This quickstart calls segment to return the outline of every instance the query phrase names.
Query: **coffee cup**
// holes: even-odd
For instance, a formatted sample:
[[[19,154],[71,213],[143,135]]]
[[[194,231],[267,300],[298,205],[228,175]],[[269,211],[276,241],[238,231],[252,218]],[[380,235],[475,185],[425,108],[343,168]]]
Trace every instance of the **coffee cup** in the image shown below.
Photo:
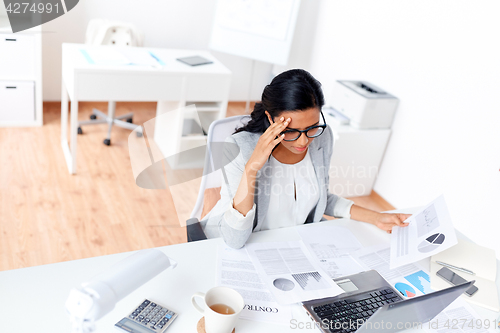
[[[205,317],[205,329],[206,333],[232,333],[239,315],[244,307],[244,301],[241,295],[233,289],[225,287],[214,287],[205,293],[197,292],[192,297],[192,305]],[[202,298],[204,306],[204,309],[198,305],[195,299],[197,297]]]

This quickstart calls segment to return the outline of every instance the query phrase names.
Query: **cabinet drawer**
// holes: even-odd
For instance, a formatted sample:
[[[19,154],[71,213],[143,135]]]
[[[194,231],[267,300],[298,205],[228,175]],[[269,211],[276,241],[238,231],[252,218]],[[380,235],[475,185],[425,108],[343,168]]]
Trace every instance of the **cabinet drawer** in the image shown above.
[[[35,76],[35,37],[30,35],[14,34],[0,34],[0,78],[7,78],[33,80]]]
[[[35,121],[35,100],[34,81],[0,81],[0,122],[4,123],[15,122],[31,122]]]

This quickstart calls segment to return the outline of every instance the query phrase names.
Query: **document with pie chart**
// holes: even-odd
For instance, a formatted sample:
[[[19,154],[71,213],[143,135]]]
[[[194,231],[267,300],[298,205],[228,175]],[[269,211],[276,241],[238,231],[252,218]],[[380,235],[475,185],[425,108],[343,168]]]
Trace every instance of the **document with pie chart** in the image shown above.
[[[391,269],[426,258],[445,250],[458,243],[455,232],[443,194],[405,221],[410,224],[406,227],[392,227],[391,243],[390,264]]]

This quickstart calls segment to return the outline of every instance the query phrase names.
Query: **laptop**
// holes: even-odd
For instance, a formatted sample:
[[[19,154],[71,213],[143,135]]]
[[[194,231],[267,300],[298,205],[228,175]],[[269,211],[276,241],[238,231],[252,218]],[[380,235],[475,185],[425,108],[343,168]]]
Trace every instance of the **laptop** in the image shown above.
[[[395,290],[376,270],[371,270],[352,275],[338,278],[333,280],[346,292],[335,297],[307,301],[303,303],[303,307],[319,329],[325,333],[348,333],[355,332],[359,333],[378,332],[388,333],[401,331],[408,328],[422,328],[423,324],[431,320],[456,299],[476,281],[471,281],[439,291],[408,299],[403,299],[399,291]]]

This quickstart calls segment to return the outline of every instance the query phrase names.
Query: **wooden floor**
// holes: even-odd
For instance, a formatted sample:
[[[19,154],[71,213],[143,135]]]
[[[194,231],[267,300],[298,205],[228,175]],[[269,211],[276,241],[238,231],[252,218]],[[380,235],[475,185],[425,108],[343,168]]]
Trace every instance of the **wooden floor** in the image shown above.
[[[64,159],[60,142],[60,103],[50,102],[44,104],[44,126],[29,128],[0,128],[0,271],[102,255],[181,243],[186,241],[185,228],[179,225],[170,190],[146,190],[136,186],[132,174],[127,143],[128,135],[132,132],[119,128],[113,128],[112,145],[108,147],[102,144],[107,128],[105,124],[83,127],[84,134],[78,137],[78,173],[70,176]],[[156,103],[117,103],[117,115],[135,111],[134,123],[142,123],[155,117]],[[178,212],[181,220],[188,216],[195,202],[200,180],[189,183],[182,191],[183,203]],[[385,200],[373,192],[371,196],[352,199],[359,205],[379,211],[393,209]],[[93,107],[106,111],[106,103],[80,103],[79,120],[87,120]],[[244,103],[232,102],[228,108],[228,116],[244,114]]]

